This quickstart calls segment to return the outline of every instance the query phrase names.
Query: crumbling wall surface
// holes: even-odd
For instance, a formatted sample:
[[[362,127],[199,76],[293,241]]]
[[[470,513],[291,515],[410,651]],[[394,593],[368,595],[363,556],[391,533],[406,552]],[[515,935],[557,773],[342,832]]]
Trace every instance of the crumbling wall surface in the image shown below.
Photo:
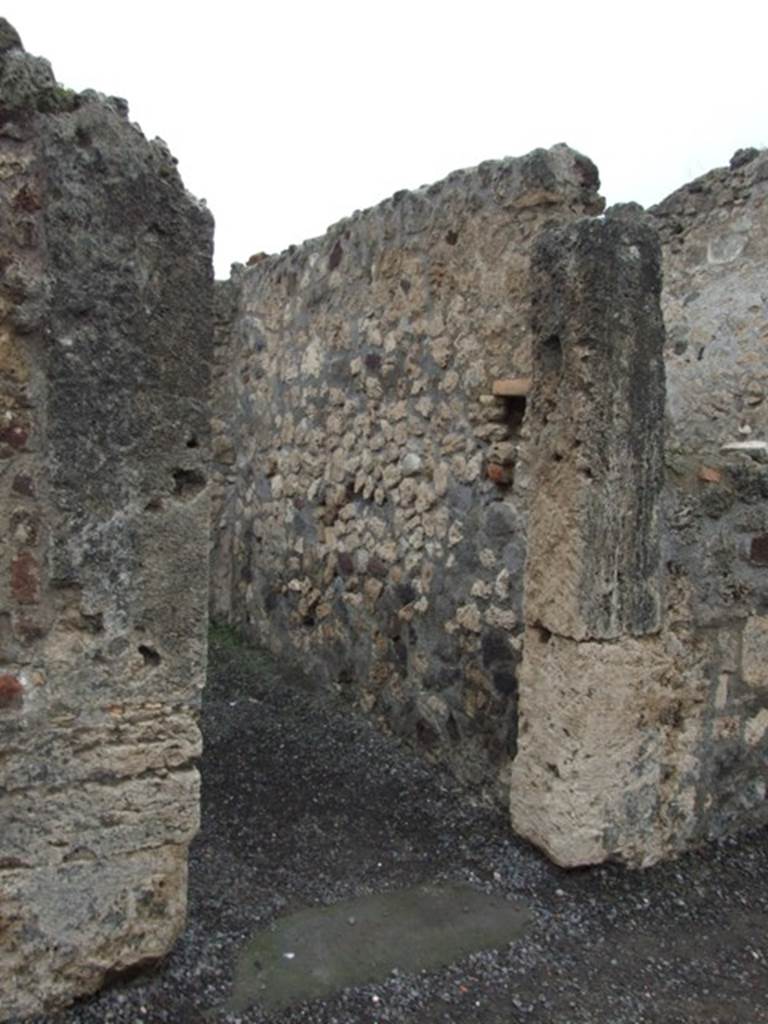
[[[717,169],[685,186],[649,212],[663,245],[664,290],[662,300],[667,333],[666,365],[668,383],[664,555],[667,576],[665,621],[678,639],[677,661],[686,680],[674,711],[680,739],[696,737],[695,752],[689,759],[689,777],[698,780],[687,807],[680,809],[679,832],[696,841],[768,821],[768,413],[768,273],[768,151],[746,150],[736,152],[729,168]]]
[[[663,490],[661,486],[661,335],[651,310],[657,296],[647,238],[610,239],[617,217],[630,232],[630,213],[546,234],[537,248],[534,316],[537,326],[529,430],[538,440],[533,450],[525,600],[526,635],[521,680],[521,736],[511,784],[512,824],[565,866],[614,858],[636,865],[649,864],[703,841],[768,821],[768,553],[768,479],[765,386],[768,238],[766,153],[737,153],[730,169],[715,171],[671,196],[645,218],[663,241],[666,401]],[[645,278],[645,306],[626,287]],[[642,342],[647,327],[656,345]],[[648,233],[638,219],[631,231]]]
[[[533,262],[534,364],[528,428],[536,439],[531,462],[531,496],[524,601],[526,630],[521,677],[519,746],[511,778],[511,810],[514,829],[543,847],[560,864],[571,866],[617,857],[643,863],[655,845],[665,817],[659,776],[666,730],[659,720],[670,698],[669,661],[662,636],[660,514],[663,475],[664,331],[660,306],[660,252],[655,232],[641,220],[610,216],[545,230],[537,242]]]
[[[46,62],[26,55],[9,25],[0,24],[0,226],[3,254],[0,300],[0,512],[2,516],[0,650],[0,1019],[46,1011],[96,987],[107,974],[166,953],[184,921],[187,846],[197,826],[199,736],[195,718],[205,666],[207,497],[206,470],[211,282],[211,218],[184,190],[168,151],[128,122],[125,103],[90,93],[75,95],[57,85]]]
[[[237,306],[228,363],[236,397],[220,419],[236,426],[220,443],[236,452],[234,479],[213,520],[229,539],[213,548],[235,566],[231,593],[213,596],[213,604],[274,649],[297,660],[320,681],[340,686],[364,707],[451,764],[461,774],[493,789],[514,752],[525,507],[519,449],[524,398],[493,397],[494,380],[526,375],[530,368],[528,269],[531,242],[543,224],[601,211],[595,166],[563,145],[518,159],[489,162],[340,222],[324,236],[274,258],[256,258],[236,276]],[[214,574],[214,587],[226,580],[226,573]]]
[[[238,288],[234,277],[225,281],[216,281],[214,285],[214,349],[212,361],[211,410],[212,449],[211,454],[211,507],[209,612],[213,622],[227,623],[231,615],[231,603],[238,571],[233,555],[235,460],[237,385],[232,369],[233,333],[237,310]]]
[[[668,389],[669,450],[672,455],[702,453],[710,457],[714,446],[759,435],[765,440],[768,369],[765,358],[768,329],[766,322],[768,243],[768,151],[738,150],[728,168],[718,168],[682,187],[649,212],[663,245],[663,310],[668,337],[666,353]]]

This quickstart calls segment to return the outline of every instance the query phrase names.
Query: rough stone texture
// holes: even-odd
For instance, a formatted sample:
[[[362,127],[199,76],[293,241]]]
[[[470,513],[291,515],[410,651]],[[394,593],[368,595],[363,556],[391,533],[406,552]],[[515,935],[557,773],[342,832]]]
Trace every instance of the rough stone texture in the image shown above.
[[[736,167],[716,169],[683,187],[648,212],[662,239],[664,284],[663,308],[668,337],[667,348],[668,408],[671,456],[701,454],[711,458],[721,444],[759,435],[765,441],[768,395],[768,366],[764,357],[768,337],[766,267],[768,260],[768,151],[749,150],[732,162]]]
[[[47,63],[24,53],[6,22],[0,26],[0,235],[3,253],[0,287],[0,587],[0,1019],[51,1009],[98,986],[106,974],[164,954],[184,922],[187,846],[197,826],[199,736],[196,717],[205,666],[208,399],[212,224],[208,213],[186,194],[165,145],[149,142],[128,122],[125,102],[88,93],[77,95],[57,85]]]
[[[521,678],[521,726],[518,756],[513,767],[511,794],[512,823],[517,832],[536,843],[561,866],[583,865],[617,857],[636,866],[650,864],[668,852],[668,832],[690,834],[696,810],[694,790],[684,785],[681,766],[692,767],[692,749],[698,741],[701,694],[680,693],[673,675],[674,660],[659,636],[625,637],[608,642],[578,641],[552,634],[545,637],[535,627],[527,632]]]
[[[768,442],[765,353],[768,315],[768,153],[745,149],[736,153],[729,169],[717,169],[684,187],[649,212],[662,240],[664,276],[663,307],[667,330],[668,432],[666,464],[664,560],[667,572],[665,623],[683,639],[676,656],[676,671],[702,693],[699,736],[688,777],[695,787],[696,819],[690,838],[695,842],[743,827],[768,822],[768,735],[768,693],[760,681],[765,678],[765,614],[768,607],[768,579],[764,554],[768,529],[768,466],[759,448],[750,452],[722,451],[723,444],[741,441]]]
[[[217,457],[212,609],[326,683],[337,684],[364,708],[503,800],[517,746],[518,669],[524,656],[525,730],[511,791],[517,825],[566,865],[611,858],[644,865],[702,840],[767,820],[768,688],[765,683],[768,541],[768,463],[763,449],[721,451],[727,441],[767,441],[765,377],[768,155],[740,150],[729,169],[712,171],[647,213],[629,203],[569,234],[568,222],[600,211],[595,170],[583,157],[560,148],[483,166],[343,221],[323,237],[277,257],[255,256],[220,291],[215,432]],[[531,373],[531,313],[538,338],[538,378],[526,414],[525,379]],[[652,227],[662,242],[665,343],[662,365],[658,265]],[[515,379],[516,398],[494,397],[493,381]],[[531,247],[546,225],[551,225],[530,275]],[[525,625],[521,585],[527,551]]]
[[[659,779],[663,762],[654,712],[665,708],[668,666],[656,638],[636,639],[660,630],[660,574],[659,513],[663,470],[664,332],[660,309],[659,245],[654,232],[637,218],[589,219],[543,232],[534,250],[532,310],[535,335],[529,429],[537,441],[531,460],[531,491],[524,601],[527,628],[521,673],[519,742],[511,780],[512,825],[563,865],[584,864],[617,855],[641,862],[654,858],[654,838],[647,821],[661,802]]]
[[[212,516],[214,523],[211,539],[210,615],[215,622],[226,622],[230,619],[232,595],[237,568],[231,554],[233,541],[231,520],[220,515],[228,493],[236,484],[233,411],[236,407],[236,382],[231,370],[232,334],[237,307],[237,290],[232,280],[214,282],[214,353],[212,365],[211,407],[212,411],[211,490]]]
[[[544,231],[534,251],[532,280],[535,341],[528,431],[534,443],[525,592],[525,621],[571,639],[605,639],[656,632],[660,621],[659,570],[659,509],[663,470],[664,332],[659,304],[660,282],[658,241],[653,230],[639,222],[612,217]]]
[[[722,452],[721,443],[745,436],[766,441],[765,407],[749,397],[760,378],[757,356],[768,297],[765,288],[765,194],[759,153],[728,171],[717,171],[673,196],[650,214],[664,241],[665,290],[663,302],[668,331],[665,357],[670,385],[662,546],[664,574],[659,636],[635,639],[655,622],[624,618],[621,632],[588,628],[602,592],[604,559],[626,557],[621,524],[649,528],[651,511],[626,513],[627,502],[645,503],[655,488],[632,488],[626,479],[590,508],[582,495],[595,485],[579,475],[573,444],[583,418],[573,408],[583,382],[565,357],[552,421],[536,428],[537,409],[546,419],[551,388],[533,386],[530,429],[544,439],[534,464],[525,603],[528,624],[521,675],[521,738],[512,776],[512,823],[566,866],[610,858],[646,865],[709,838],[768,821],[768,717],[765,610],[768,604],[762,544],[768,532],[768,477],[759,453]],[[548,321],[571,286],[552,274],[553,296],[536,309],[543,344],[554,332]],[[729,222],[736,221],[752,239],[726,260],[712,257]],[[592,338],[588,324],[600,319],[605,300],[599,281],[594,302],[583,293],[585,324],[573,309],[568,323]],[[587,398],[616,419],[632,402],[611,403],[595,376],[588,381]],[[712,348],[692,354],[680,341],[682,329],[707,336]],[[628,470],[632,443],[645,447],[652,439],[649,423],[625,436]],[[659,550],[631,531],[644,567],[651,568]],[[573,271],[566,246],[548,250],[544,242],[542,256]],[[575,463],[567,480],[561,464],[546,460],[556,450]],[[634,587],[653,577],[636,568],[628,575]],[[647,364],[629,375],[634,387],[649,373]],[[606,455],[617,435],[604,427]],[[616,216],[631,219],[637,212],[620,210]],[[579,586],[582,572],[594,588]],[[593,636],[602,643],[578,643]]]
[[[231,337],[220,349],[214,446],[218,455],[212,608],[285,657],[296,659],[317,681],[338,686],[361,706],[480,785],[502,796],[515,740],[525,508],[525,460],[520,448],[525,400],[493,397],[493,382],[530,372],[528,268],[531,243],[543,223],[564,221],[603,209],[594,165],[563,145],[453,174],[437,185],[394,197],[331,228],[327,235],[275,257],[254,256],[221,294],[221,323],[232,320]]]

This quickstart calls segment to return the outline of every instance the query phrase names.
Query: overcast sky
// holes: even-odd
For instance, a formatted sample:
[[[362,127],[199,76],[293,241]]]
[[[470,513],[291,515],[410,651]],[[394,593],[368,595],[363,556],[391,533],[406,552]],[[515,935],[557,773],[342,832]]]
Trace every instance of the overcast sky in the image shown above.
[[[162,136],[177,157],[187,188],[207,201],[217,220],[216,259],[218,277],[227,275],[230,263],[260,251],[274,252],[313,236],[353,210],[375,204],[397,190],[436,181],[454,169],[564,141],[596,161],[608,202],[635,200],[648,205],[709,168],[726,163],[737,147],[768,145],[768,3],[739,0],[642,2],[450,0],[267,0],[171,3],[141,0],[118,4],[103,0],[5,0],[1,12],[16,26],[28,51],[48,57],[61,83],[79,89],[90,87],[129,99],[132,117],[149,137]]]

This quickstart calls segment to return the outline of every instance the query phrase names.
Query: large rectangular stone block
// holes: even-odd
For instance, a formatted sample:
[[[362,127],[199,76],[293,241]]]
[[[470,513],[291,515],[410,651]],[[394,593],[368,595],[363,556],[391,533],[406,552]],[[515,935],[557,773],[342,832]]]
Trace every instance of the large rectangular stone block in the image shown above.
[[[200,738],[196,720],[206,661],[208,391],[211,336],[211,217],[184,189],[165,145],[148,142],[128,120],[126,104],[91,93],[77,95],[57,85],[46,62],[25,54],[8,23],[0,22],[0,409],[0,976],[0,1019],[48,1011],[98,986],[104,975],[164,954],[184,923],[187,848],[198,824]]]
[[[664,374],[658,241],[652,229],[639,222],[612,218],[584,220],[544,231],[536,244],[532,262],[534,338],[533,380],[527,424],[532,446],[532,478],[525,591],[525,621],[575,639],[602,639],[656,632],[660,624],[659,569],[659,512],[663,470]]]

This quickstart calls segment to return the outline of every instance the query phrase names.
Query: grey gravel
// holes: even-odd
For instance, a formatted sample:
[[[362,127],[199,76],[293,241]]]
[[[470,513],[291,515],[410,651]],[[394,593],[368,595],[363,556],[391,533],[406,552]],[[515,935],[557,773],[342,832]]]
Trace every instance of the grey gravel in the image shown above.
[[[356,1024],[466,1022],[494,1024],[768,1024],[768,833],[764,830],[720,842],[668,864],[636,873],[614,866],[567,872],[550,865],[537,851],[512,836],[498,811],[478,804],[456,782],[327,694],[317,696],[307,681],[284,671],[267,655],[228,642],[214,644],[204,705],[203,827],[191,851],[189,926],[170,956],[154,970],[123,980],[63,1013],[35,1020],[69,1024],[197,1024],[210,1020],[222,1024]],[[515,897],[534,909],[536,921],[523,938],[500,950],[474,954],[447,968],[415,974],[394,971],[386,983],[345,990],[335,996],[268,1015],[256,1007],[235,1015],[218,1009],[228,999],[236,954],[251,934],[288,910],[421,883],[467,881],[490,893]]]

